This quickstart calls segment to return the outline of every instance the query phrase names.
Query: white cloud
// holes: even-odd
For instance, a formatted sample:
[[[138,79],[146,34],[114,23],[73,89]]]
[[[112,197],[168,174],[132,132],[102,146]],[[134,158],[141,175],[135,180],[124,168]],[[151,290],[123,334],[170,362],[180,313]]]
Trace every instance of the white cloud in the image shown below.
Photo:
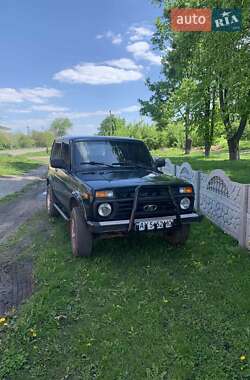
[[[35,105],[34,107],[33,105],[31,109],[35,111],[48,112],[63,112],[68,111],[68,109],[67,107],[63,107],[51,105]]]
[[[122,35],[120,33],[116,34],[111,31],[107,31],[106,33],[102,34],[98,34],[96,37],[96,39],[101,39],[106,38],[111,40],[112,44],[118,45],[121,44],[122,40]]]
[[[153,32],[150,28],[142,26],[133,26],[129,28],[130,40],[131,41],[138,41],[148,37],[152,37],[153,33]]]
[[[142,66],[137,65],[134,61],[128,58],[120,58],[122,59],[111,60],[104,62],[106,64],[110,66],[116,67],[127,70],[138,70],[142,69]]]
[[[32,89],[26,88],[21,89],[9,88],[0,88],[0,103],[20,103],[26,101],[39,104],[44,102],[48,99],[54,97],[58,97],[62,96],[61,92],[53,88],[39,87],[35,87],[37,88],[30,88]]]
[[[88,63],[83,63],[77,65],[72,68],[66,69],[59,72],[54,75],[53,79],[63,82],[72,83],[78,83],[96,85],[116,84],[128,81],[135,81],[143,78],[142,74],[139,70],[135,69],[130,69],[126,70],[123,68],[109,66],[104,64]]]
[[[140,41],[132,44],[129,44],[127,47],[127,51],[133,54],[134,58],[137,59],[141,59],[146,60],[152,63],[153,64],[160,65],[161,63],[161,57],[155,54],[150,48],[150,44],[144,41]]]

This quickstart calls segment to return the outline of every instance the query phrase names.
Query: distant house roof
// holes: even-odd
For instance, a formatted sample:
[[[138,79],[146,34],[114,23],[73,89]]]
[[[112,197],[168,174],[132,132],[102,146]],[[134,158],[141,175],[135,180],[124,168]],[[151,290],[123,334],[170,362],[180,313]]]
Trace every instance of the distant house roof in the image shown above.
[[[4,131],[7,132],[11,131],[11,129],[7,127],[1,126],[0,124],[0,131]]]

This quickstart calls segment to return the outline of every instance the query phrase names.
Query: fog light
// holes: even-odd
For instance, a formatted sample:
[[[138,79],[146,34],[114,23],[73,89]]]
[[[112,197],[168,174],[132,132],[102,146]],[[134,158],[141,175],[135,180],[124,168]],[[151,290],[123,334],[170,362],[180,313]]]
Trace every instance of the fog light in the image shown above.
[[[98,214],[103,217],[106,217],[110,215],[112,211],[112,208],[110,204],[108,203],[103,203],[98,206]]]
[[[191,203],[189,198],[185,197],[186,198],[181,199],[180,204],[181,209],[185,210],[189,208]]]

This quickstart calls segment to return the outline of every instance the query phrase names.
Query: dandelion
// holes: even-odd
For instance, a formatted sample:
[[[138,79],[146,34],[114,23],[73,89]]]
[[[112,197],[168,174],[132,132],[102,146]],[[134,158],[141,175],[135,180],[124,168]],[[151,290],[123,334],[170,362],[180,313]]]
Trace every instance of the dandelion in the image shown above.
[[[4,324],[6,322],[6,318],[5,317],[1,317],[0,320],[0,324]]]
[[[240,361],[245,361],[246,360],[246,356],[245,355],[241,355],[240,357]]]
[[[37,335],[36,331],[34,329],[30,329],[30,333],[32,337],[36,337]]]

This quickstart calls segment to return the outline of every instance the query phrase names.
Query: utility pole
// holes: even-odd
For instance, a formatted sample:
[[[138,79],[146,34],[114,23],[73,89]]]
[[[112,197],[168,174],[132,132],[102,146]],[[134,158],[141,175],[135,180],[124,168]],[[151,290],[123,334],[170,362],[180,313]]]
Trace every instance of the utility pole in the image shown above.
[[[114,135],[115,131],[115,127],[116,127],[114,118],[112,113],[110,109],[109,114],[111,122],[111,135]]]

